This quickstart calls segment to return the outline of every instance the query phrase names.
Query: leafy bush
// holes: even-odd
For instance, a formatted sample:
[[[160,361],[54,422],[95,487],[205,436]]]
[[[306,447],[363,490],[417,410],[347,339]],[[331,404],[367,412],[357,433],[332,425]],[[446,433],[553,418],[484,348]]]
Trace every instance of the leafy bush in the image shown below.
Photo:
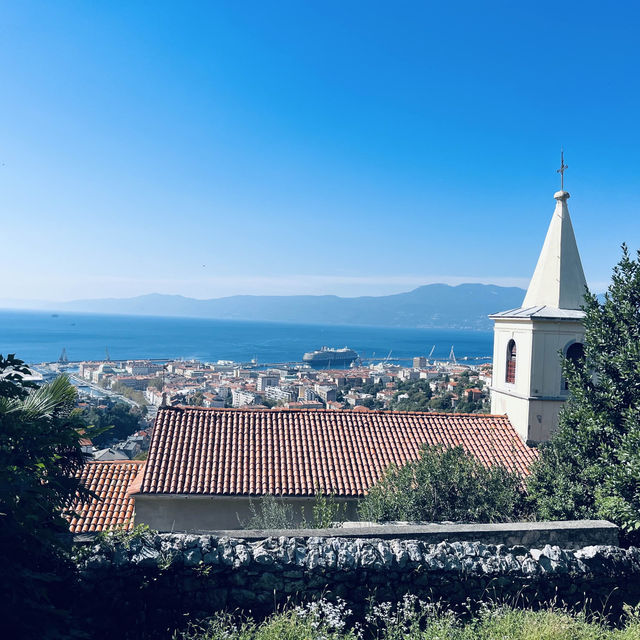
[[[523,516],[523,497],[521,493],[522,477],[498,465],[486,467],[460,446],[446,449],[440,446],[424,446],[420,458],[401,467],[390,466],[379,481],[371,488],[359,507],[360,518],[367,521],[439,521],[488,522],[512,520]]]
[[[560,416],[559,425],[550,442],[541,447],[541,458],[533,468],[528,488],[531,501],[540,517],[546,519],[575,519],[599,517],[611,519],[626,532],[628,542],[640,542],[640,365],[640,252],[635,260],[631,260],[627,248],[623,245],[623,257],[613,271],[612,282],[602,302],[587,292],[584,305],[585,321],[584,358],[571,361],[564,359],[563,370],[571,396]]]

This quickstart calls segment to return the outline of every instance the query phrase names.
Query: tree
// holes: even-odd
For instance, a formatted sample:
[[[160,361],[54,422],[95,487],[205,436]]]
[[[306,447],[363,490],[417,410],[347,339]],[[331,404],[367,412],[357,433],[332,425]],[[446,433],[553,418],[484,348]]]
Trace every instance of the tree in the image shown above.
[[[429,407],[433,410],[440,412],[453,412],[453,395],[447,392],[440,395],[432,398],[429,403]]]
[[[188,398],[188,405],[200,407],[204,406],[204,394],[202,390],[198,390]]]
[[[112,391],[131,400],[141,407],[145,408],[148,403],[143,392],[120,382],[114,382],[111,386],[111,391]]]
[[[486,467],[460,446],[449,448],[425,445],[419,459],[400,467],[391,465],[361,503],[359,509],[360,517],[367,521],[437,521],[488,522],[512,520],[523,514],[522,477],[499,465]]]
[[[22,375],[28,372],[23,362],[10,355],[7,359],[0,357],[0,469],[0,599],[4,613],[0,620],[0,629],[8,629],[4,637],[39,638],[64,637],[70,620],[65,615],[64,601],[68,591],[58,585],[73,572],[68,558],[69,528],[65,515],[77,495],[85,494],[77,478],[84,461],[79,442],[80,432],[86,428],[75,409],[76,391],[65,376],[37,388],[22,381]]]
[[[539,516],[546,519],[607,518],[620,525],[630,541],[640,541],[640,253],[632,260],[627,247],[622,245],[623,257],[613,271],[612,282],[601,303],[595,295],[586,292],[583,308],[585,312],[583,357],[563,360],[563,372],[571,395],[559,417],[559,425],[548,444],[542,445],[540,459],[533,468],[528,487],[530,498]]]
[[[427,411],[429,408],[429,402],[432,396],[432,392],[428,381],[423,379],[411,380],[398,383],[396,392],[390,404],[390,409],[398,411]],[[399,397],[405,395],[409,397]]]
[[[146,408],[132,407],[122,402],[114,402],[106,401],[106,407],[91,407],[81,411],[81,418],[87,424],[94,425],[94,432],[100,434],[93,437],[93,444],[99,447],[105,447],[119,441],[123,440],[141,428],[140,420],[146,412]]]

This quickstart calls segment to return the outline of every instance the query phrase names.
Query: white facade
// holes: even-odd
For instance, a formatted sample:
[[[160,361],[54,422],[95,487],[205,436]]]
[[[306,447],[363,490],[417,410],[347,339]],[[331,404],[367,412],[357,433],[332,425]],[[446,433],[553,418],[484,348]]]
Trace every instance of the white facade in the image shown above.
[[[584,331],[581,320],[537,319],[503,319],[495,318],[493,366],[493,378],[491,390],[491,413],[496,414],[507,414],[511,423],[524,441],[535,443],[548,440],[557,423],[558,414],[567,397],[562,376],[560,353],[565,353],[570,344],[583,341]],[[515,382],[507,382],[507,353],[509,340],[514,340],[516,348]]]
[[[570,195],[562,190],[554,195],[557,203],[537,266],[521,308],[492,315],[494,330],[493,374],[491,390],[491,412],[495,414],[507,414],[511,423],[525,442],[536,443],[548,440],[557,423],[560,410],[567,397],[561,369],[561,357],[573,343],[582,343],[584,336],[583,320],[584,314],[580,309],[585,291],[585,279],[566,202]]]

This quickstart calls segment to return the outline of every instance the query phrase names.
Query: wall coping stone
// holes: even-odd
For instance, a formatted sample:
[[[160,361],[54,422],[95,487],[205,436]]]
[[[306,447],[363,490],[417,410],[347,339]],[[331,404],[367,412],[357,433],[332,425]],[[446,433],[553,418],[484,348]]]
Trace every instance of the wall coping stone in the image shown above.
[[[325,538],[337,537],[344,538],[367,538],[380,540],[397,539],[413,539],[431,543],[461,541],[480,541],[487,544],[515,544],[513,538],[521,538],[520,545],[539,548],[547,544],[560,544],[564,548],[578,548],[591,545],[608,545],[617,546],[619,542],[619,528],[614,524],[605,520],[579,520],[577,521],[552,521],[497,523],[439,524],[380,525],[318,529],[266,529],[173,531],[177,533],[208,534],[220,537],[224,536],[252,541],[264,539],[268,537]]]

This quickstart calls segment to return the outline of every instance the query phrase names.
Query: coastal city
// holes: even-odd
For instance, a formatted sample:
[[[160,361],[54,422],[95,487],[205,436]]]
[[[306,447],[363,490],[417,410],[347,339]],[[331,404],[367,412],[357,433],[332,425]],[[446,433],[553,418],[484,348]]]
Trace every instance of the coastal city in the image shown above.
[[[405,365],[385,360],[363,363],[351,349],[324,348],[304,355],[301,362],[262,366],[255,362],[241,363],[225,360],[210,362],[187,360],[160,361],[147,359],[116,361],[110,359],[69,363],[63,357],[55,363],[42,363],[31,366],[36,378],[46,380],[65,372],[79,392],[79,408],[104,414],[107,423],[114,406],[120,406],[130,418],[127,433],[109,430],[100,438],[100,444],[84,441],[85,452],[96,460],[145,459],[151,436],[152,425],[159,407],[180,405],[254,410],[275,409],[306,409],[365,412],[379,410],[455,413],[488,413],[492,364],[469,364],[457,362],[453,349],[448,360],[433,360],[425,356],[417,356]]]

